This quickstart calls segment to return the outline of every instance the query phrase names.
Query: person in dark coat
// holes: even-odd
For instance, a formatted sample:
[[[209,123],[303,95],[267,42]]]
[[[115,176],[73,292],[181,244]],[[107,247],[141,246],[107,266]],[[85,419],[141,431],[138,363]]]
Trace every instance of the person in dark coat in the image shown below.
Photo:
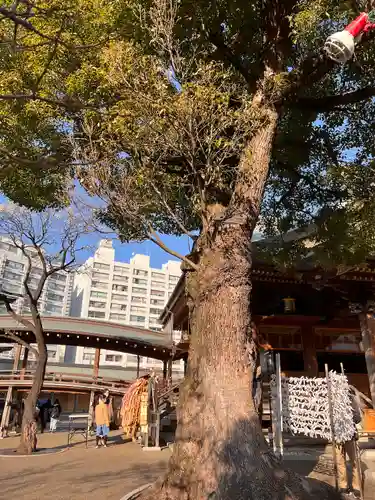
[[[57,424],[62,411],[62,409],[60,403],[58,399],[56,399],[53,405],[51,410],[50,421],[50,432],[52,433],[56,431]]]

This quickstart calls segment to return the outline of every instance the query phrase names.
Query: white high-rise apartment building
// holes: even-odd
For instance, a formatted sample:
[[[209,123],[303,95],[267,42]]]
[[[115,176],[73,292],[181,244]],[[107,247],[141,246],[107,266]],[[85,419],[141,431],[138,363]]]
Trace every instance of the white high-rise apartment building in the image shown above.
[[[111,240],[101,240],[94,256],[88,259],[80,272],[77,273],[75,279],[71,315],[76,316],[110,321],[161,331],[158,319],[181,274],[179,261],[169,261],[160,269],[150,268],[150,256],[137,254],[127,263],[115,261],[115,252]],[[114,366],[133,367],[137,362],[137,356],[130,354],[123,354],[116,351],[103,350],[101,353],[100,366]],[[75,362],[79,364],[91,364],[94,358],[95,350],[91,348],[76,347]],[[141,364],[142,368],[147,368],[159,366],[161,362],[142,357]],[[183,363],[179,363],[174,369],[183,370]]]
[[[24,295],[23,290],[23,282],[27,268],[27,260],[20,250],[13,245],[10,239],[0,236],[0,290],[4,293]],[[48,278],[43,291],[39,304],[39,308],[42,315],[63,316],[69,316],[70,312],[74,277],[70,274],[63,272],[57,272]],[[30,287],[34,288],[38,285],[39,279],[42,273],[41,264],[37,258],[34,259],[35,265],[31,270],[29,282]],[[64,360],[65,346],[60,346],[48,345],[48,354],[51,361]],[[19,313],[26,314],[30,312],[29,304],[26,297],[22,296],[13,303],[13,308]],[[13,357],[13,350],[0,354],[1,357]],[[0,303],[0,314],[6,313],[4,304]]]

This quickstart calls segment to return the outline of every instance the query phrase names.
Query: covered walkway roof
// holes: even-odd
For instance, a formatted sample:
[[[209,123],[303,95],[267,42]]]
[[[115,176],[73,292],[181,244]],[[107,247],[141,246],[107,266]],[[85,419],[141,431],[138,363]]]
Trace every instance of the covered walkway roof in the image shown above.
[[[112,350],[144,356],[161,360],[168,360],[171,356],[172,339],[167,334],[131,326],[104,321],[69,317],[58,317],[46,316],[42,318],[47,344],[58,344],[99,348]],[[0,331],[14,331],[24,340],[31,343],[35,342],[34,335],[23,325],[17,322],[10,315],[0,315]],[[0,343],[10,343],[11,340],[0,336]]]

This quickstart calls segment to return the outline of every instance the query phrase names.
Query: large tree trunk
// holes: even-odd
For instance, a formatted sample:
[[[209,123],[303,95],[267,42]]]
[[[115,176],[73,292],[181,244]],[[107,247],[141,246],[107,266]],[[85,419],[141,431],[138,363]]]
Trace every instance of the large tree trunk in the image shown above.
[[[375,409],[375,344],[375,319],[369,314],[365,313],[361,313],[359,316],[361,328],[363,348],[365,353],[365,357],[368,375],[370,391],[372,402]]]
[[[250,300],[251,296],[251,237],[258,215],[269,163],[277,116],[275,110],[268,110],[269,117],[253,138],[243,155],[239,168],[239,178],[229,216],[231,223],[223,224],[203,240],[198,271],[188,278],[188,291],[194,302],[191,318],[191,337],[188,368],[177,411],[178,422],[176,441],[166,477],[150,492],[146,492],[143,498],[194,500],[236,500],[305,499],[314,497],[313,487],[308,482],[282,467],[267,446],[252,398],[253,375],[256,367],[258,352],[251,330]],[[336,498],[321,485],[317,499]]]
[[[47,361],[48,358],[45,343],[43,346],[39,346],[39,355],[31,389],[24,403],[24,410],[21,429],[21,438],[19,446],[17,450],[18,454],[30,454],[36,450],[37,440],[37,426],[35,418],[36,408],[36,404],[43,385]]]

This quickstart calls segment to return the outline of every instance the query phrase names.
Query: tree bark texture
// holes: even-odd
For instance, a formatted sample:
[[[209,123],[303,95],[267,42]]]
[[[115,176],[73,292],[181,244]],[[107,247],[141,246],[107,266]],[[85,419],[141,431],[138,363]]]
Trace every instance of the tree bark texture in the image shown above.
[[[36,450],[37,440],[37,426],[35,417],[36,409],[36,404],[43,385],[48,357],[44,336],[42,321],[38,309],[37,302],[31,298],[30,302],[30,307],[33,320],[34,329],[34,333],[38,348],[37,366],[34,375],[32,386],[24,404],[24,412],[22,421],[21,438],[17,452],[21,454],[30,454]]]
[[[205,240],[200,253],[199,270],[187,278],[187,291],[192,301],[191,322],[191,336],[187,374],[181,391],[177,412],[178,423],[174,448],[166,477],[150,491],[144,493],[141,498],[164,500],[250,500],[336,498],[335,492],[319,482],[317,495],[313,484],[283,468],[270,450],[264,438],[252,395],[253,378],[258,358],[258,345],[252,334],[250,307],[251,293],[251,239],[258,215],[266,179],[277,118],[276,112],[272,110],[264,124],[250,142],[244,153],[239,166],[239,177],[229,217],[236,216],[236,223],[224,223]]]
[[[36,404],[43,385],[47,361],[47,350],[44,345],[44,352],[39,350],[39,356],[36,369],[34,375],[32,386],[24,403],[24,410],[21,429],[21,438],[19,446],[17,450],[18,454],[30,454],[36,449],[37,441],[37,426],[35,418],[36,408]]]
[[[369,385],[371,397],[374,408],[375,408],[375,319],[370,315],[365,313],[361,313],[359,317],[360,321],[362,340],[366,363],[369,381]]]

